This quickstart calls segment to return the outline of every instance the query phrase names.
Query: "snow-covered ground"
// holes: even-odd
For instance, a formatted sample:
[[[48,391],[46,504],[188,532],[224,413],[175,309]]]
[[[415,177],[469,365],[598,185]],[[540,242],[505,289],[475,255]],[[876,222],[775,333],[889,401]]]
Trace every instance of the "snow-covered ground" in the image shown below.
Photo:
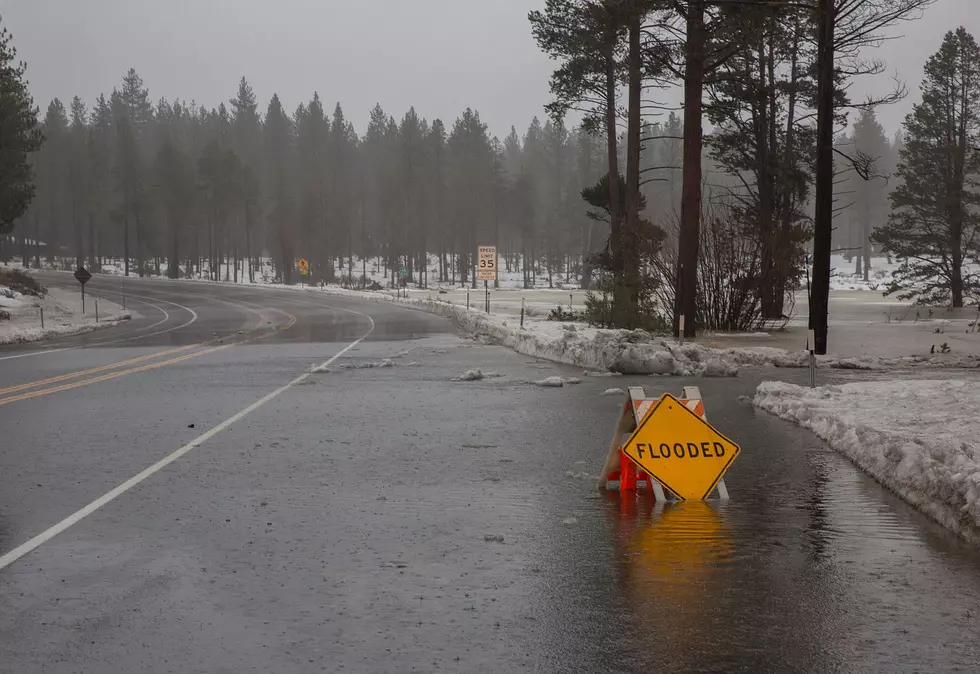
[[[880,482],[936,521],[969,540],[980,543],[980,381],[900,380],[858,383],[810,389],[779,382],[766,382],[759,386],[753,402],[758,407],[810,429]]]
[[[0,318],[0,344],[31,342],[59,336],[75,335],[115,325],[130,318],[130,312],[109,301],[98,300],[99,321],[96,321],[95,306],[96,299],[90,296],[86,301],[86,313],[82,314],[80,293],[55,288],[40,296],[33,296],[17,292],[6,286],[0,285],[0,311],[10,313],[10,319]],[[41,324],[41,313],[43,309],[44,328]]]
[[[886,257],[872,257],[871,262],[868,281],[864,281],[864,274],[855,274],[856,264],[855,260],[849,261],[842,255],[833,255],[831,259],[831,290],[848,291],[884,291],[889,282],[893,279],[894,273],[900,265],[896,260],[889,261]]]

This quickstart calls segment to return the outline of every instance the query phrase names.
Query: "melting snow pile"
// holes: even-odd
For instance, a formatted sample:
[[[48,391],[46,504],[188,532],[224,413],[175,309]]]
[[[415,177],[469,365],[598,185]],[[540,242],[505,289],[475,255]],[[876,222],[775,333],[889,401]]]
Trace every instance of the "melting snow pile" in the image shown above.
[[[596,370],[605,370],[627,374],[656,374],[686,376],[736,376],[737,366],[723,358],[719,351],[694,344],[682,344],[656,337],[645,331],[609,330],[581,327],[573,331],[565,330],[562,323],[542,322],[528,323],[526,328],[521,328],[516,320],[490,315],[432,302],[424,308],[453,317],[463,330],[469,333],[524,354]]]
[[[532,382],[535,385],[542,387],[559,388],[571,385],[576,385],[581,383],[581,380],[577,378],[565,378],[558,376],[552,376],[541,380]]]
[[[395,367],[395,363],[390,359],[385,359],[380,362],[347,363],[342,365],[342,369],[364,369],[387,368]]]
[[[756,406],[810,429],[888,488],[941,524],[973,542],[980,542],[980,418],[980,383],[963,381],[886,381],[858,383],[812,389],[778,382],[766,382],[760,385],[753,401]]]

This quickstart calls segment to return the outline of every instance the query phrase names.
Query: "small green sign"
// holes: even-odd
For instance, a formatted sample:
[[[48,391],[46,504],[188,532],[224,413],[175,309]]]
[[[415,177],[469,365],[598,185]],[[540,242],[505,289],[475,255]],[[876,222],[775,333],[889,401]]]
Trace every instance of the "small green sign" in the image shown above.
[[[408,270],[406,268],[402,268],[399,273],[400,273],[401,276],[408,276],[409,274]]]

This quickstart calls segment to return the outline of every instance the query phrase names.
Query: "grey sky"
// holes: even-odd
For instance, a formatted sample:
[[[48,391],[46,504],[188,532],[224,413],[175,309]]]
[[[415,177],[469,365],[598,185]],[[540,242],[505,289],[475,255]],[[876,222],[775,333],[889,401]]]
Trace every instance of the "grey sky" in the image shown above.
[[[76,92],[88,102],[117,86],[128,66],[137,68],[154,97],[181,98],[212,107],[234,95],[240,76],[247,76],[264,106],[275,91],[290,111],[317,91],[330,107],[339,100],[359,132],[363,132],[369,111],[377,101],[398,118],[412,105],[426,118],[442,117],[449,125],[465,106],[477,108],[494,133],[504,136],[512,123],[522,132],[534,115],[543,116],[542,106],[547,102],[551,62],[536,49],[526,18],[527,12],[544,4],[541,0],[0,0],[0,11],[22,57],[28,62],[32,93],[42,110],[55,95],[67,102]],[[922,20],[899,28],[905,37],[886,43],[876,54],[905,79],[916,95],[923,62],[938,46],[945,31],[962,24],[980,37],[979,0],[938,0]],[[879,112],[888,132],[894,132],[915,97]],[[890,84],[886,76],[881,82],[860,84],[862,90],[881,90]]]

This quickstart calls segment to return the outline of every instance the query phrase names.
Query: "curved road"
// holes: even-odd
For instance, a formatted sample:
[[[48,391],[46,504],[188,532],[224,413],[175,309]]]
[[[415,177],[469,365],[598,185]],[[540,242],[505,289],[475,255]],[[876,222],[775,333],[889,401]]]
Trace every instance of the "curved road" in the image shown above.
[[[973,672],[980,661],[980,555],[881,489],[811,435],[740,403],[762,378],[804,378],[804,372],[747,372],[733,380],[586,378],[580,387],[541,389],[528,381],[579,371],[459,338],[444,319],[383,303],[305,292],[129,279],[126,289],[135,320],[115,328],[40,344],[0,348],[0,672],[704,672]],[[712,421],[744,447],[728,479],[733,501],[724,506],[689,503],[672,507],[595,493],[595,481],[620,401],[598,395],[609,386],[644,385],[650,394],[700,384]],[[473,366],[503,375],[475,383],[451,380]],[[90,292],[113,300],[119,282],[95,278]],[[45,275],[47,284],[69,283],[65,276]],[[395,367],[373,367],[390,357]]]

